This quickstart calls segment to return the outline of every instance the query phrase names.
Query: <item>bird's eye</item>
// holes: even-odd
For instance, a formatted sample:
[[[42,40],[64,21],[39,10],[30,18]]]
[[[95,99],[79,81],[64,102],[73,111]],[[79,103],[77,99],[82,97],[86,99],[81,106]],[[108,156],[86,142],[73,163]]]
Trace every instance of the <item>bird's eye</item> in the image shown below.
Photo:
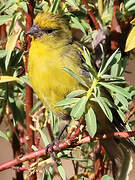
[[[42,30],[47,34],[49,34],[55,31],[56,29],[49,28],[47,29]]]
[[[49,29],[45,31],[47,32],[45,33],[49,34],[53,32],[55,30],[53,29]]]

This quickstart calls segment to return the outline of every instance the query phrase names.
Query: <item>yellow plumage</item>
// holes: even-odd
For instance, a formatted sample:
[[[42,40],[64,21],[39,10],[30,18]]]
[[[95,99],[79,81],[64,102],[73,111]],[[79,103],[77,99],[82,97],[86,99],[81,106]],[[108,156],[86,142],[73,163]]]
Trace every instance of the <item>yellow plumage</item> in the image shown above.
[[[79,89],[83,89],[79,82],[61,68],[65,67],[70,69],[77,74],[81,74],[81,57],[79,54],[79,48],[76,44],[72,44],[72,39],[71,32],[69,28],[63,20],[59,21],[58,16],[53,15],[49,14],[43,14],[43,17],[41,18],[42,14],[39,14],[35,20],[35,23],[41,27],[52,29],[57,29],[51,34],[46,34],[46,33],[42,36],[36,39],[33,38],[29,54],[29,62],[28,66],[29,72],[29,78],[32,85],[35,91],[41,100],[47,107],[55,112],[62,113],[61,108],[54,108],[55,104],[66,97],[67,94],[74,90]],[[56,23],[56,19],[59,23],[59,24]],[[50,19],[50,24],[48,23]]]
[[[28,70],[29,78],[33,88],[38,96],[48,109],[52,110],[55,113],[60,116],[64,115],[69,113],[61,108],[54,107],[57,103],[65,98],[67,94],[74,90],[81,89],[86,89],[78,81],[62,69],[64,67],[71,69],[75,73],[84,79],[87,80],[86,76],[82,74],[82,65],[80,51],[80,47],[72,41],[72,36],[71,31],[67,23],[64,19],[59,17],[58,15],[54,15],[50,13],[41,13],[37,15],[37,16],[34,22],[34,26],[27,32],[33,36],[31,44],[29,55]],[[121,149],[121,146],[118,145],[113,138],[108,141],[102,141],[102,143],[106,149],[110,156],[115,162],[118,168],[122,169],[121,160],[124,164],[124,154]],[[88,102],[90,107],[91,105],[96,114],[97,119],[100,124],[100,128],[99,132],[111,132],[116,131],[114,124],[109,122],[107,118],[97,103]],[[120,173],[116,174],[120,177]]]

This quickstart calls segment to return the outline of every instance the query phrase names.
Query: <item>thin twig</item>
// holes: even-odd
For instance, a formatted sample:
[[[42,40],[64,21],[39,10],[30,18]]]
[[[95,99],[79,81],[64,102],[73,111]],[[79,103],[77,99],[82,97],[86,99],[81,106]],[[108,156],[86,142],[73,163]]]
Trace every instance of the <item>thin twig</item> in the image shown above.
[[[100,26],[95,17],[87,2],[86,0],[83,0],[83,2],[87,10],[87,12],[91,19],[96,29],[99,30],[100,28]]]
[[[116,132],[107,134],[97,135],[96,136],[92,138],[89,136],[87,136],[81,139],[80,141],[76,142],[77,141],[76,136],[77,138],[79,131],[80,133],[80,128],[81,127],[77,128],[76,132],[72,135],[70,139],[66,139],[65,141],[58,143],[59,147],[61,150],[66,149],[70,147],[75,147],[82,144],[87,143],[89,143],[96,140],[102,139],[106,139],[114,137],[121,138],[128,138],[134,136],[135,136],[135,131],[125,132]],[[16,158],[10,161],[4,163],[0,165],[0,171],[2,171],[6,169],[12,168],[12,167],[25,161],[29,161],[29,160],[37,158],[42,156],[46,156],[46,148],[45,148],[32,152],[21,157]],[[56,145],[54,145],[53,148],[54,151],[57,152],[59,151]],[[50,152],[53,150],[50,148],[48,148],[48,152]]]

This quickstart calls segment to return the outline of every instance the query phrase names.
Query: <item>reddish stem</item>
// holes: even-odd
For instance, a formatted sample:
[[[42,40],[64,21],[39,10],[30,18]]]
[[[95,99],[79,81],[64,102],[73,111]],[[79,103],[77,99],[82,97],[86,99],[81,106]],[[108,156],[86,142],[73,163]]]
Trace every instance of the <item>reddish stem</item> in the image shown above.
[[[26,125],[27,129],[28,143],[28,152],[31,152],[32,151],[31,147],[34,143],[34,135],[33,131],[30,127],[30,125],[33,125],[32,117],[29,114],[31,109],[33,105],[33,92],[31,88],[27,85],[26,86]],[[26,15],[26,33],[29,30],[32,25],[33,21],[33,9],[34,7],[30,4],[33,2],[29,1],[28,2],[28,8],[29,12]],[[30,46],[31,40],[29,36],[26,36],[27,52],[25,55],[26,58],[25,69],[26,74],[28,71],[27,67],[28,63],[28,53]]]
[[[126,122],[127,122],[135,112],[135,106],[127,115],[125,120],[123,121]]]
[[[95,164],[94,162],[95,170],[95,175],[94,180],[98,180],[97,179],[101,180],[102,176],[103,176],[104,168],[104,164],[103,160],[105,153],[104,149],[100,142],[101,141],[98,141],[96,146],[95,155],[96,156],[95,159]]]
[[[124,20],[121,18],[118,19],[116,16],[117,10],[118,12],[120,8],[120,4],[124,1],[122,0],[114,0],[113,8],[113,12],[111,28],[110,34],[111,50],[113,51],[117,49],[118,48],[120,48],[122,51],[123,52],[125,48],[125,43],[129,32],[131,28],[131,26],[130,22],[134,17],[134,15],[133,15],[129,18],[125,20]]]
[[[91,19],[96,29],[99,30],[100,28],[99,24],[96,19],[93,13],[88,4],[86,0],[83,0],[83,2],[87,10],[87,12]]]
[[[34,125],[34,121],[33,123],[32,118],[29,113],[32,108],[33,104],[33,91],[30,86],[26,85],[26,124],[28,140],[27,142],[28,148],[28,153],[32,152],[33,151],[31,147],[32,147],[33,144],[34,146],[34,132],[30,127],[30,125]],[[33,19],[34,5],[35,5],[34,0],[27,0],[28,6],[28,13],[26,13],[26,32],[30,29],[33,23]],[[30,47],[31,39],[27,34],[26,39],[27,49],[27,53],[25,55],[26,59],[25,68],[26,74],[28,71],[28,52]],[[30,180],[36,180],[36,173],[30,176]],[[30,163],[34,162],[30,160]]]
[[[39,146],[39,142],[40,143],[41,136],[39,132],[36,132],[36,136],[35,145],[38,149]]]
[[[29,160],[33,159],[43,156],[47,155],[46,152],[46,148],[44,148],[37,151],[33,152],[32,152],[23,156],[24,157],[18,157],[13,160],[7,162],[0,165],[0,171],[2,171],[6,169],[10,168],[25,161],[31,161]],[[59,147],[61,150],[66,148],[70,146],[71,144],[75,139],[80,131],[80,126],[79,129],[78,127],[76,131],[71,137],[71,138],[59,143]],[[58,151],[59,151],[57,147],[56,146],[55,144],[53,147],[53,150],[57,152]],[[51,148],[48,148],[48,152],[51,152]]]
[[[16,133],[15,132],[13,132],[12,137],[12,147],[13,153],[15,158],[21,155],[22,151],[21,153],[21,144],[19,140],[16,135],[17,134],[19,137],[19,133],[20,133],[17,125],[15,129]],[[23,172],[17,171],[16,172],[16,180],[23,180]],[[21,163],[17,165],[16,168],[21,168],[22,164]]]
[[[111,26],[111,49],[112,51],[116,50],[119,46],[120,39],[121,37],[121,32],[122,34],[121,29],[118,19],[116,17],[116,12],[119,11],[119,7],[121,2],[121,0],[114,0],[113,9],[112,23]]]
[[[76,142],[75,143],[75,139],[80,131],[80,128],[77,128],[76,132],[72,135],[70,139],[66,139],[65,141],[59,143],[59,148],[62,150],[68,148],[72,146],[76,147],[77,146],[85,143],[89,143],[96,140],[112,138],[112,137],[123,138],[128,138],[134,136],[135,136],[135,131],[125,132],[116,132],[108,134],[96,135],[96,136],[92,138],[89,136],[87,136],[81,139],[80,141]],[[2,171],[6,169],[10,168],[25,161],[29,161],[36,158],[47,155],[46,152],[46,148],[44,148],[37,151],[33,152],[32,152],[23,156],[24,157],[19,157],[13,160],[7,162],[0,165],[0,171]],[[53,147],[53,149],[55,152],[59,151],[55,144]],[[51,150],[51,148],[48,148],[48,152],[52,151]]]
[[[51,126],[50,122],[47,121],[46,126],[48,130],[49,135],[51,139],[51,141],[54,141],[54,137]]]
[[[2,49],[5,49],[6,43],[5,43],[7,38],[6,27],[6,25],[4,24],[0,26],[0,42],[2,43],[1,47],[2,45]],[[5,41],[5,42],[4,43],[4,41]]]
[[[92,138],[89,136],[87,136],[83,138],[79,141],[78,141],[76,145],[81,145],[82,144],[91,142],[96,140],[107,139],[114,137],[121,138],[127,138],[135,136],[135,131],[127,131],[123,132],[115,132],[106,134],[96,135],[96,136]]]

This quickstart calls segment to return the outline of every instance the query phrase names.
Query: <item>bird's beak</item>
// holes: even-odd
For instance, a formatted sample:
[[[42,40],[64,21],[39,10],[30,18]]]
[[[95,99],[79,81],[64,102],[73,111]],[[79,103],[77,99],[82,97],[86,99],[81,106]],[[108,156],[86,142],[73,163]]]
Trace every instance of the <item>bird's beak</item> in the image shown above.
[[[33,25],[26,33],[26,35],[30,35],[35,36],[33,35],[38,33],[40,29],[38,25]]]

